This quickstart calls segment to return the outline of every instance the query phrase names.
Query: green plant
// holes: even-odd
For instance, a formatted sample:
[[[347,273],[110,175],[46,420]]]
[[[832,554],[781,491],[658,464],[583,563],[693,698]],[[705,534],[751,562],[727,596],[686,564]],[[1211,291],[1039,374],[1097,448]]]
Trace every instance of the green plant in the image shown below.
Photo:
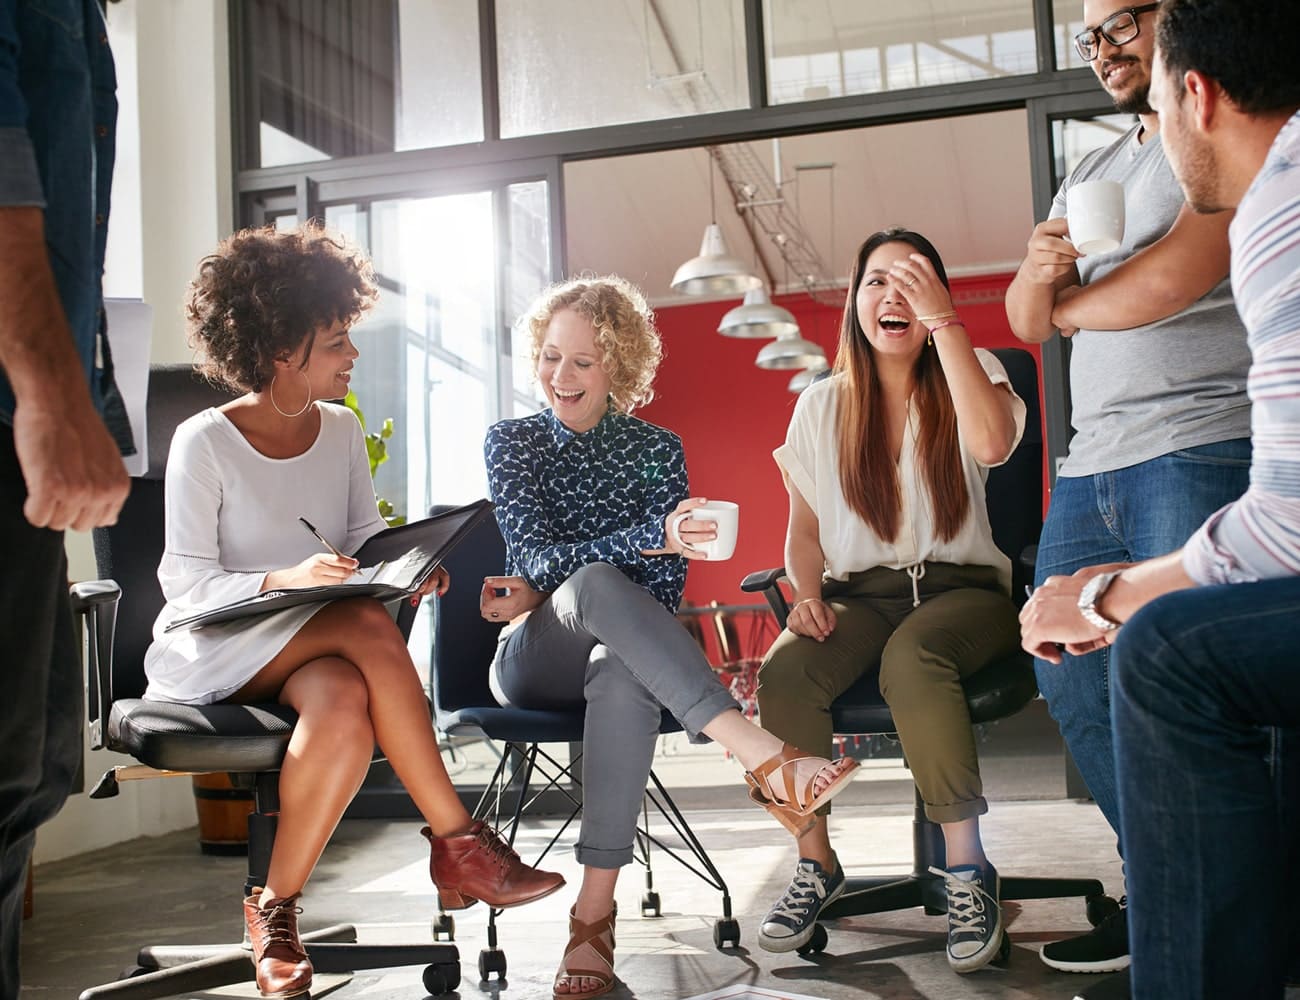
[[[357,416],[363,430],[372,480],[379,466],[388,460],[387,440],[393,435],[393,418],[386,418],[379,431],[367,431],[366,419],[358,403],[355,393],[350,390],[342,402]],[[397,513],[392,503],[385,498],[376,498],[381,515],[391,527],[406,523],[406,517]]]

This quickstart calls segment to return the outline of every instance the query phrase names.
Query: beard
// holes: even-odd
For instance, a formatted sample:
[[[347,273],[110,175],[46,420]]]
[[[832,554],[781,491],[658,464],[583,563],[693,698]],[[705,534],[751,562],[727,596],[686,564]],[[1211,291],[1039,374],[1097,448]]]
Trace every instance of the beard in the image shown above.
[[[1218,188],[1220,173],[1214,148],[1207,143],[1191,139],[1180,144],[1182,148],[1170,159],[1187,201],[1193,210],[1200,214],[1213,214],[1224,210],[1230,206],[1225,205]]]
[[[1150,87],[1149,83],[1135,88],[1128,93],[1114,98],[1114,104],[1117,111],[1123,114],[1141,115],[1153,113],[1149,101],[1149,91]]]

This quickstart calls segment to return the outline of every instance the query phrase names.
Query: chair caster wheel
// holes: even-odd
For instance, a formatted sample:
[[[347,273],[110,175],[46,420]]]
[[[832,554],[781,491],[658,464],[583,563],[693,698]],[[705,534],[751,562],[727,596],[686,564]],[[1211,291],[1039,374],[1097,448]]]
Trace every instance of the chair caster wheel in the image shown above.
[[[491,976],[495,973],[500,981],[504,981],[507,969],[507,963],[505,953],[498,948],[480,950],[478,961],[478,966],[481,982],[486,983],[490,981]]]
[[[730,947],[738,947],[740,943],[740,929],[738,921],[733,918],[719,918],[714,922],[713,935],[715,947],[720,950]]]
[[[455,940],[455,922],[453,917],[446,913],[441,913],[432,920],[432,932],[434,941],[446,940],[450,942]]]
[[[650,890],[642,895],[640,906],[642,917],[661,917],[661,904],[659,895],[656,891]]]
[[[125,967],[117,976],[117,981],[132,979],[148,974],[157,970],[138,965]]]
[[[1103,894],[1087,897],[1086,902],[1086,915],[1091,926],[1096,927],[1106,919],[1119,911],[1120,907],[1117,901],[1111,897]]]
[[[436,997],[455,991],[460,983],[461,977],[460,966],[456,963],[444,963],[427,966],[423,971],[422,980],[424,987],[429,995]]]
[[[829,943],[828,933],[822,924],[816,923],[812,935],[808,941],[796,950],[799,955],[805,957],[823,952]]]

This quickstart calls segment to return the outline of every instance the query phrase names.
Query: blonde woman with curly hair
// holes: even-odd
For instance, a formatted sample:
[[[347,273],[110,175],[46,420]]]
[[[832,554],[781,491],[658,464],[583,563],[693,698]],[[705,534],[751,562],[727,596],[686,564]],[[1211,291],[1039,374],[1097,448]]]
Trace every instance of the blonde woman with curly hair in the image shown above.
[[[551,408],[535,415],[502,421],[489,430],[485,447],[491,493],[507,548],[507,575],[484,580],[481,610],[487,621],[505,623],[490,678],[501,704],[534,709],[585,709],[583,818],[575,856],[584,867],[582,887],[570,915],[570,939],[553,987],[556,999],[597,997],[613,987],[614,892],[619,870],[631,861],[637,819],[664,708],[676,717],[693,741],[712,739],[731,751],[746,768],[751,795],[795,835],[810,825],[815,811],[845,787],[857,762],[810,756],[746,720],[694,641],[674,619],[684,588],[687,559],[703,557],[696,546],[715,537],[714,523],[688,517],[705,499],[689,497],[682,444],[676,435],[630,415],[636,406],[649,402],[662,350],[651,312],[638,289],[618,277],[573,280],[545,291],[518,325],[531,341],[535,374]],[[676,533],[668,527],[685,514]]]

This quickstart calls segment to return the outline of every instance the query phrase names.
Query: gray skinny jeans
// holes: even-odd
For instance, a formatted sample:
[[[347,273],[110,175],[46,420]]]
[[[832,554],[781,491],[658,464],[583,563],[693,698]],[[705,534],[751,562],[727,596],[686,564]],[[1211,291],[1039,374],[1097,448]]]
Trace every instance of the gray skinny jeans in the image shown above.
[[[585,704],[582,823],[575,854],[580,864],[607,869],[621,868],[633,859],[634,836],[658,734],[662,708],[666,708],[682,725],[692,742],[707,742],[700,730],[724,711],[739,707],[717,678],[698,644],[651,594],[609,563],[592,563],[578,570],[516,629],[502,637],[493,665],[493,690],[506,706],[537,709],[569,709]]]

